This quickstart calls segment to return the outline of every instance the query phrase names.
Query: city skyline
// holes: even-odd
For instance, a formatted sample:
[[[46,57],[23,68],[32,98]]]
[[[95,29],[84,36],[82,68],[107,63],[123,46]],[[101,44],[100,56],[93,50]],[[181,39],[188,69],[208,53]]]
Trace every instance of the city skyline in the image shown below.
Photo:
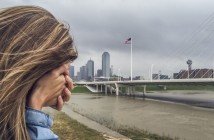
[[[214,77],[213,74],[214,69],[202,68],[192,69],[192,60],[188,59],[186,62],[188,68],[187,70],[183,69],[179,69],[170,74],[162,74],[161,70],[158,71],[158,73],[151,70],[150,76],[149,79],[187,79],[192,78],[190,79],[197,78],[212,78]],[[125,79],[126,80],[130,80],[130,76],[126,77],[122,76],[119,69],[118,72],[119,73],[113,73],[113,65],[111,65],[111,68],[109,68],[109,74],[110,76],[105,76],[103,69],[105,69],[105,67],[102,67],[102,69],[94,69],[94,61],[90,59],[86,64],[86,65],[80,67],[80,69],[74,77],[75,80],[80,80],[93,81],[97,78],[111,78],[111,76],[118,76],[118,75]],[[109,67],[110,67],[110,54],[107,52],[103,52],[102,57],[102,62],[106,63],[106,55],[108,60],[108,63]],[[133,80],[140,80],[147,79],[149,78],[145,78],[145,75],[137,75],[133,77]],[[74,73],[74,67],[75,66],[71,65],[70,71],[72,71],[72,76]],[[91,66],[87,66],[89,65],[89,62],[91,62]],[[89,77],[93,77],[94,78],[89,78]],[[191,60],[191,64],[190,62]]]
[[[103,52],[102,57],[102,65],[101,69],[95,69],[94,66],[94,62],[90,57],[90,61],[89,59],[86,64],[81,66],[79,69],[79,70],[75,70],[75,69],[75,65],[70,65],[70,74],[73,78],[73,79],[77,80],[81,80],[92,81],[95,79],[93,78],[99,77],[103,77],[110,78],[113,72],[113,68],[112,64],[110,69],[110,54],[107,52]],[[75,72],[75,71],[76,71],[76,75]],[[76,69],[78,69],[77,67]],[[76,76],[76,79],[75,77]]]
[[[35,5],[40,6],[48,10],[65,24],[69,24],[71,36],[73,36],[75,45],[79,53],[79,58],[73,62],[76,67],[80,67],[91,57],[96,62],[100,62],[100,63],[95,63],[95,70],[101,67],[100,53],[107,51],[111,54],[111,62],[116,72],[119,68],[123,77],[128,77],[130,74],[130,46],[123,43],[127,38],[132,37],[133,41],[133,76],[142,75],[149,79],[151,66],[153,64],[153,72],[157,74],[160,69],[163,74],[171,74],[179,69],[187,69],[186,60],[190,59],[195,62],[193,66],[195,69],[200,68],[214,68],[213,48],[214,40],[212,39],[213,35],[214,21],[214,0],[173,0],[158,0],[154,1],[140,0],[134,0],[130,1],[126,0],[110,0],[106,1],[102,0],[78,1],[74,0],[67,1],[67,0],[54,1],[50,0],[39,0],[35,1],[23,0],[16,0],[12,1],[2,0],[1,3],[0,8],[3,8],[16,5]]]

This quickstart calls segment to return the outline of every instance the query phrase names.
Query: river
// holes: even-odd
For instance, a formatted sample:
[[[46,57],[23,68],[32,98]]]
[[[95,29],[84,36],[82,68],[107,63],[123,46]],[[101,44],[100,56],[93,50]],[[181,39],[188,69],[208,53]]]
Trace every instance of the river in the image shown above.
[[[68,102],[67,106],[72,110],[86,117],[99,123],[109,127],[114,128],[126,127],[139,129],[144,130],[161,135],[168,135],[171,137],[178,137],[182,139],[191,140],[213,140],[214,136],[214,109],[201,108],[189,105],[175,103],[169,102],[159,101],[148,99],[137,98],[118,96],[107,96],[96,94],[73,94],[72,99]]]

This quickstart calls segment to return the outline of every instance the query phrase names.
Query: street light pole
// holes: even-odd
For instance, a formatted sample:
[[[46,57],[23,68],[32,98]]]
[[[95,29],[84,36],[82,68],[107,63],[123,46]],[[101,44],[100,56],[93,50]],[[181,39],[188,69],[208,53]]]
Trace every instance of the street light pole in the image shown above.
[[[151,64],[151,76],[150,74],[151,78],[150,76],[151,79],[150,80],[152,81],[153,69],[153,64]]]
[[[118,81],[120,81],[120,69],[118,69]]]

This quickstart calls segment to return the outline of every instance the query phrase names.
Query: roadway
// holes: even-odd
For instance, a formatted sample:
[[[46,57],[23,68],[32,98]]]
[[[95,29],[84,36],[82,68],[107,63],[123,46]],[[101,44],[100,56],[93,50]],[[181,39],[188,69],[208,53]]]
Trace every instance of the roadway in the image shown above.
[[[106,85],[119,84],[131,86],[144,85],[214,85],[214,79],[212,78],[203,78],[198,79],[171,79],[155,80],[141,80],[125,81],[100,81],[84,82],[74,82],[74,84],[79,85],[97,85],[95,84],[102,85]]]

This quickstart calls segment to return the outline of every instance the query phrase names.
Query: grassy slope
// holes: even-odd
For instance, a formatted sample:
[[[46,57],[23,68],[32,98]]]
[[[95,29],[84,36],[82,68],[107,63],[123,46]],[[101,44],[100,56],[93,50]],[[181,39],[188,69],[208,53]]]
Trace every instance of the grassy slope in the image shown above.
[[[162,136],[155,134],[150,133],[147,131],[134,129],[128,128],[130,129],[126,128],[128,129],[119,129],[118,132],[132,139],[133,140],[181,140],[178,137],[172,138],[168,136]]]
[[[54,120],[54,124],[52,128],[53,132],[59,136],[60,140],[105,140],[101,133],[100,133],[85,126],[81,124],[75,120],[72,119],[64,113],[61,112],[55,116]]]
[[[74,87],[74,89],[72,91],[72,93],[94,93],[92,92],[85,87],[83,86],[78,86]]]
[[[166,88],[167,86],[167,90],[214,90],[214,86],[200,86],[202,85],[197,86],[189,85],[191,86],[183,85],[167,85]],[[159,91],[164,90],[163,87],[163,86],[152,85],[148,85],[146,88],[147,91]],[[136,87],[136,90],[139,91],[143,91],[143,87]]]

